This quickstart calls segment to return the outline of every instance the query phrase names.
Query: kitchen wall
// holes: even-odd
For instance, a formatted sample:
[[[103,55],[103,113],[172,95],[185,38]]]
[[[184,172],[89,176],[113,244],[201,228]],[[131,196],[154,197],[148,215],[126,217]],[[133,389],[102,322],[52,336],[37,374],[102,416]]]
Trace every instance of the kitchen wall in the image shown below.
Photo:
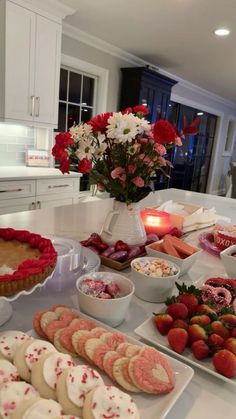
[[[25,166],[25,151],[28,149],[34,149],[36,146],[36,140],[35,129],[30,127],[0,123],[0,166]]]
[[[225,143],[227,134],[228,122],[231,117],[236,118],[236,104],[231,103],[215,95],[181,79],[160,69],[160,72],[179,81],[173,88],[171,99],[177,102],[201,109],[218,116],[218,125],[214,145],[208,182],[207,189],[207,193],[218,194],[223,194],[225,191],[225,177],[230,165],[230,161],[236,157],[236,151],[235,138],[230,152],[225,153]],[[138,58],[130,54],[104,42],[96,38],[89,36],[79,31],[71,30],[68,26],[63,28],[62,45],[62,53],[66,54],[84,61],[104,68],[109,70],[109,81],[107,103],[107,111],[113,111],[118,109],[120,84],[121,80],[120,73],[120,67],[139,66],[148,64]]]

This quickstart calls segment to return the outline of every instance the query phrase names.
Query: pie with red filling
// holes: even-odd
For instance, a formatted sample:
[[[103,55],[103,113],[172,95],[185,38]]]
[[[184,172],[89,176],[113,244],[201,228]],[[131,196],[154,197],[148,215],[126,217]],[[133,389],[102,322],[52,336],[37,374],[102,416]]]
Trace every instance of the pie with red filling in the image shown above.
[[[44,238],[40,235],[23,230],[17,230],[10,228],[0,228],[0,296],[11,296],[23,290],[28,290],[38,283],[43,281],[51,274],[55,267],[57,258],[57,254],[50,239]]]

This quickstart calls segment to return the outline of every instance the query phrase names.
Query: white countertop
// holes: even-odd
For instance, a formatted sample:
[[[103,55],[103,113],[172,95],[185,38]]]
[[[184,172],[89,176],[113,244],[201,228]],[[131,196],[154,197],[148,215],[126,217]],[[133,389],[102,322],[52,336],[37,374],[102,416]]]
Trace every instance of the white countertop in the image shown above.
[[[24,228],[42,234],[56,234],[61,236],[82,239],[86,238],[91,233],[95,231],[99,232],[107,212],[112,208],[113,202],[110,198],[76,205],[4,215],[0,216],[0,227]],[[221,419],[225,417],[235,417],[235,387],[220,380],[194,367],[195,372],[194,377],[174,406],[166,417],[168,419],[193,419],[206,418]],[[22,296],[13,303],[13,316],[0,330],[19,329],[26,331],[32,328],[32,316],[35,311],[46,308],[55,303],[63,303],[78,308],[75,290],[71,289],[65,292],[53,294],[45,291],[37,291],[29,296]],[[232,222],[236,224],[236,200],[214,196],[172,189],[157,192],[149,196],[141,203],[143,207],[160,203],[170,199],[177,201],[187,201],[208,207],[215,207],[218,214],[231,217]],[[159,311],[163,305],[144,302],[134,296],[126,319],[119,328],[123,332],[133,334],[133,330],[155,311]],[[194,264],[188,275],[180,278],[193,283],[203,275],[220,275],[225,273],[221,260],[204,252],[200,259]],[[192,243],[197,239],[199,232],[192,235]],[[128,277],[130,273],[128,268],[125,273]],[[145,419],[159,419],[153,416]]]
[[[65,174],[63,175],[59,169],[55,168],[28,167],[22,166],[9,166],[5,167],[1,166],[0,169],[0,181],[22,180],[27,179],[53,178],[63,177],[82,177],[81,173],[73,172],[69,174]]]

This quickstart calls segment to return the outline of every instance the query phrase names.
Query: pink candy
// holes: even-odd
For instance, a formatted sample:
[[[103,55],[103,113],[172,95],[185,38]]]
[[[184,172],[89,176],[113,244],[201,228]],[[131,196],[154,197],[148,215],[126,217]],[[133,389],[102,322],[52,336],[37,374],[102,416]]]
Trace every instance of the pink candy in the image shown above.
[[[116,298],[119,296],[120,290],[119,286],[113,281],[110,281],[94,280],[90,278],[86,278],[81,282],[80,287],[81,290],[84,294],[99,298],[106,299],[111,299]]]

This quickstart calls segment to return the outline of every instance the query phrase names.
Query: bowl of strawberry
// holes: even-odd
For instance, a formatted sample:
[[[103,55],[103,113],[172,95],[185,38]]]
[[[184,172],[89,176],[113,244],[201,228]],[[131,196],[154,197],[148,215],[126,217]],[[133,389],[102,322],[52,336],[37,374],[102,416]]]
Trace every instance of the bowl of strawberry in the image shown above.
[[[180,285],[176,283],[179,294],[166,300],[164,312],[158,313],[153,313],[153,321],[158,333],[166,337],[166,348],[169,348],[188,361],[210,361],[212,370],[230,379],[236,378],[236,280],[227,278],[208,278],[200,289],[192,285],[188,287],[184,284]]]

